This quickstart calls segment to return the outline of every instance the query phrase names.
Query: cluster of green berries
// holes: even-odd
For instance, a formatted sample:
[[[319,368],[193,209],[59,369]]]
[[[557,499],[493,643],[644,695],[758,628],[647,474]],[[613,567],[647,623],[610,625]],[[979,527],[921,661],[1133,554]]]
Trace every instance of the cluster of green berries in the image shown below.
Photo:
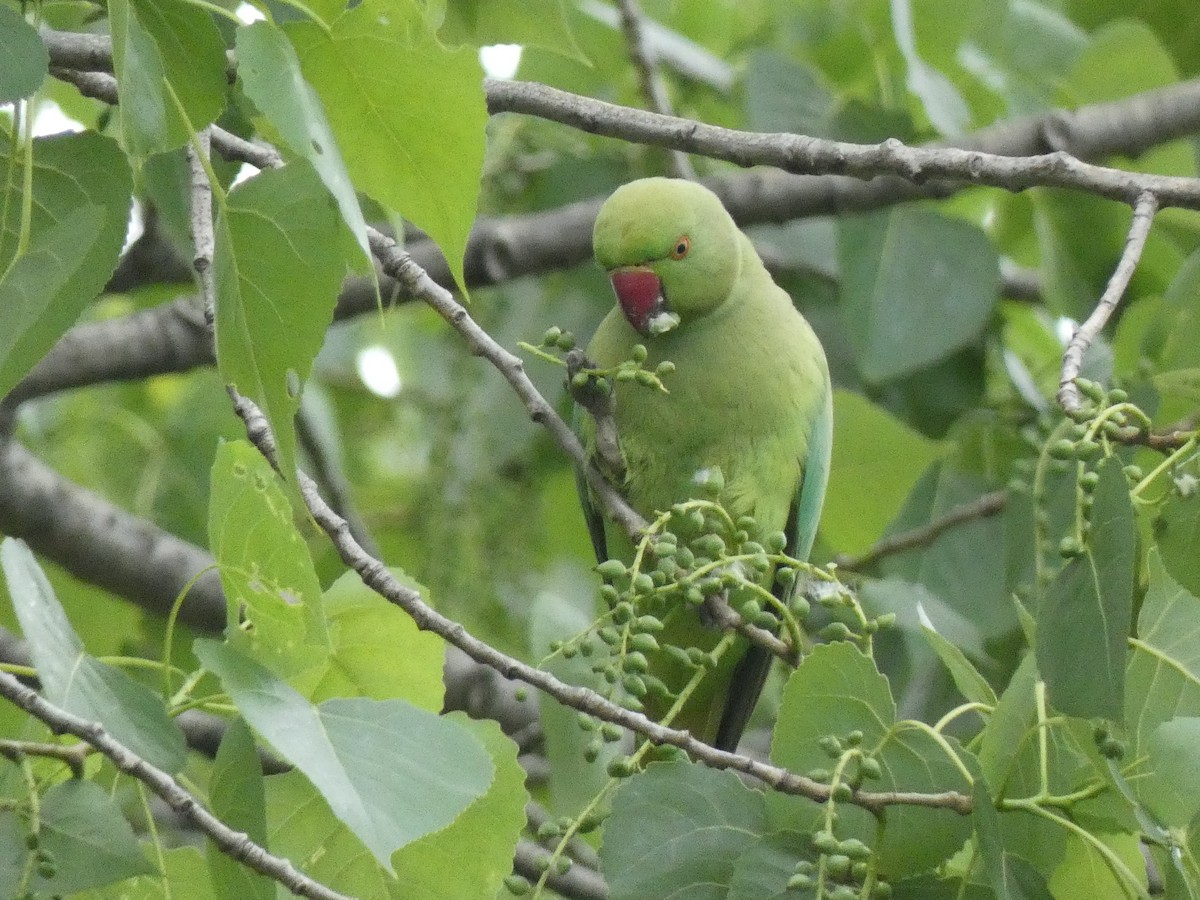
[[[806,859],[799,862],[787,883],[788,891],[810,891],[822,884],[822,900],[861,900],[863,886],[869,874],[869,860],[872,850],[858,838],[840,840],[829,830],[819,830],[812,835],[811,847],[821,857],[817,863]],[[869,896],[883,900],[893,895],[890,884],[876,879]]]
[[[1079,409],[1073,411],[1069,414],[1073,420],[1081,424],[1091,421],[1104,409],[1128,402],[1129,396],[1125,390],[1116,388],[1106,391],[1102,385],[1085,378],[1078,378],[1074,381],[1082,396],[1083,401]],[[1103,427],[1107,436],[1114,437],[1120,429],[1130,424],[1126,413],[1118,411],[1113,414]]]
[[[861,643],[869,636],[875,634],[881,630],[893,627],[897,620],[896,614],[891,612],[882,614],[877,617],[867,617],[860,607],[856,598],[843,584],[828,585],[830,589],[821,591],[815,599],[818,604],[833,615],[852,613],[862,619],[857,623],[858,631],[845,621],[837,620],[828,623],[817,632],[817,637],[825,641],[849,641]]]
[[[857,838],[839,839],[832,829],[838,818],[836,811],[829,809],[826,826],[811,835],[811,847],[818,857],[817,864],[808,859],[800,861],[788,883],[789,890],[811,890],[819,885],[823,888],[821,896],[827,900],[848,900],[862,897],[862,887],[869,875],[870,848]],[[823,753],[834,762],[835,769],[815,768],[807,774],[813,780],[831,785],[830,803],[847,802],[865,779],[879,779],[882,775],[882,769],[877,759],[862,749],[864,733],[856,729],[842,736],[827,735],[819,739],[818,744]],[[886,898],[892,894],[890,885],[883,882],[875,882],[869,895],[874,898]]]
[[[25,837],[26,848],[31,852],[36,870],[39,876],[44,879],[54,878],[58,871],[56,859],[51,851],[41,846],[39,836],[36,832],[28,832]],[[16,900],[37,900],[44,896],[31,890],[21,895],[17,895]]]
[[[1107,723],[1102,722],[1095,727],[1093,734],[1093,738],[1098,751],[1105,759],[1120,760],[1125,756],[1127,749],[1126,743],[1113,735]]]
[[[818,740],[818,746],[830,759],[840,764],[837,781],[833,788],[831,796],[835,802],[849,802],[853,791],[861,786],[864,779],[879,779],[883,774],[878,760],[862,749],[863,732],[856,729],[841,737],[834,735],[825,735]],[[835,774],[827,768],[816,768],[807,773],[812,780],[823,783],[831,783]]]
[[[652,371],[642,367],[648,356],[648,349],[639,343],[632,348],[631,358],[608,370],[585,370],[574,373],[571,386],[582,389],[591,386],[606,393],[610,388],[610,379],[621,382],[633,382],[660,390],[666,391],[661,378],[674,373],[676,368],[673,362],[663,360]],[[570,331],[564,331],[555,325],[545,330],[540,347],[548,351],[570,352],[577,347],[576,339]]]

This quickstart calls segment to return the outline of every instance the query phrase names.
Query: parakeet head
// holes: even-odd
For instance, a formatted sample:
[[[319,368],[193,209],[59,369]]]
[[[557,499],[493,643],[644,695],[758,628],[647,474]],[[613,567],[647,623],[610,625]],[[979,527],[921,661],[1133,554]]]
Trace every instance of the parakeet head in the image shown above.
[[[596,261],[608,272],[621,309],[633,328],[650,337],[713,311],[727,298],[739,272],[738,229],[716,195],[706,188],[690,181],[662,178],[648,178],[628,183],[615,191],[602,206],[594,225],[593,244]]]

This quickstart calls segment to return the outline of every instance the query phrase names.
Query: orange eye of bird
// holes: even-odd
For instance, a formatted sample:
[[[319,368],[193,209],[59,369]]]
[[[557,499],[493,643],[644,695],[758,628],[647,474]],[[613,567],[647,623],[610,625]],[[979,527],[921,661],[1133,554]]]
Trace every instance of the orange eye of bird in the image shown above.
[[[688,253],[690,249],[690,239],[686,236],[680,236],[670,254],[673,259],[683,259]]]

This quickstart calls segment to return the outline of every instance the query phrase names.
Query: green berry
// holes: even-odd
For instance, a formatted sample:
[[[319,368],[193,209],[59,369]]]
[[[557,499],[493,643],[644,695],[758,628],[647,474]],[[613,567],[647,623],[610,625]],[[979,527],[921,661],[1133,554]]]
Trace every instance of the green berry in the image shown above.
[[[673,374],[676,370],[676,365],[672,362],[668,360],[659,363],[655,370],[655,374],[661,377]]]
[[[839,853],[835,853],[826,857],[826,869],[829,874],[835,878],[840,879],[845,878],[849,873],[851,862],[850,858],[843,854]]]
[[[1065,438],[1056,441],[1048,447],[1047,452],[1052,459],[1061,460],[1071,459],[1075,457],[1076,449],[1075,444]]]
[[[619,577],[625,574],[627,570],[626,566],[623,562],[613,559],[609,559],[597,565],[596,570],[601,577],[610,581]]]
[[[856,838],[850,838],[841,842],[839,846],[839,852],[853,860],[862,860],[868,858],[871,853],[870,848],[860,840]]]
[[[520,875],[511,874],[505,877],[503,881],[506,889],[514,896],[524,896],[530,893],[532,887],[529,881]]]
[[[561,329],[555,326],[547,329],[544,334],[542,344],[547,347],[555,346],[562,334]]]
[[[660,646],[657,640],[652,634],[644,633],[636,633],[631,636],[630,641],[630,646],[640,654],[658,651]]]
[[[611,778],[620,779],[628,777],[636,772],[636,766],[632,760],[626,756],[614,757],[607,765],[607,773]]]
[[[640,364],[640,363],[644,362],[648,355],[647,348],[641,344],[635,344],[631,352],[631,357],[633,361]]]
[[[831,854],[838,851],[840,843],[833,833],[827,830],[823,830],[817,832],[812,835],[811,841],[813,849],[822,854]]]
[[[836,737],[832,735],[825,735],[818,740],[818,745],[825,754],[830,757],[835,759],[840,757],[843,750],[842,742]]]

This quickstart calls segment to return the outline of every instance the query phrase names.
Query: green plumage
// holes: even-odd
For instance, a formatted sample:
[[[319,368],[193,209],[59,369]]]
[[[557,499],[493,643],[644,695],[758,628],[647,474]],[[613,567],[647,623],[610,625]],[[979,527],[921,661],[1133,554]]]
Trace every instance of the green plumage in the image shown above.
[[[807,558],[815,534],[828,473],[831,431],[830,383],[821,344],[787,294],[773,282],[749,240],[738,230],[714,193],[692,182],[655,178],[625,184],[601,208],[594,231],[595,258],[614,278],[621,299],[621,272],[661,286],[658,309],[678,316],[678,325],[658,334],[638,314],[638,297],[624,299],[603,320],[586,352],[599,367],[611,367],[630,357],[634,344],[648,349],[647,369],[669,359],[677,369],[665,379],[669,395],[629,383],[616,383],[614,416],[626,473],[621,489],[633,507],[648,520],[676,503],[701,496],[696,480],[697,472],[719,466],[725,480],[720,500],[733,517],[753,515],[763,534],[787,530],[790,555]],[[739,643],[674,724],[729,750],[734,748],[756,700],[770,661],[764,652]],[[674,612],[664,640],[710,648],[721,636],[690,608]],[[581,496],[598,555],[629,559],[633,549],[627,537],[602,524],[585,489]],[[677,690],[688,675],[663,655],[651,661],[653,672]],[[590,453],[595,449],[591,417],[582,416],[583,436]],[[666,709],[647,708],[653,716]]]

